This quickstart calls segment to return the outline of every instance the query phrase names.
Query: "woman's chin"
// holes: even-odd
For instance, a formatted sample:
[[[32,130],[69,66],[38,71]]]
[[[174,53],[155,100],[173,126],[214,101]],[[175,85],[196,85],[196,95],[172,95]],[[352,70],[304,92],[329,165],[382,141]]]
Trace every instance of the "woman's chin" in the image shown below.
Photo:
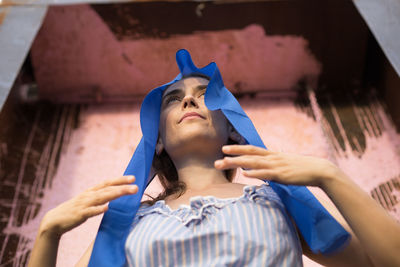
[[[188,124],[183,127],[177,131],[172,132],[173,136],[172,135],[170,140],[176,143],[181,143],[192,142],[198,140],[208,140],[219,139],[217,131],[214,130],[216,129],[209,129],[209,127],[205,127],[204,125],[201,125],[193,123],[194,124]]]

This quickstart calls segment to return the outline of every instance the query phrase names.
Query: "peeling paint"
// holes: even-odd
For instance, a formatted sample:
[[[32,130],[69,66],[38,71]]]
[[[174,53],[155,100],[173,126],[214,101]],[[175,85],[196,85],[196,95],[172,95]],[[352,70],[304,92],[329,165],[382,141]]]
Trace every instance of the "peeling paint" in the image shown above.
[[[2,1],[0,0],[0,6],[18,6],[31,5],[36,3],[38,1],[36,0],[2,0]]]
[[[8,143],[6,152],[0,152],[0,191],[1,195],[0,204],[0,210],[2,215],[0,253],[0,265],[15,266],[25,266],[31,249],[33,240],[32,235],[21,235],[21,230],[25,227],[41,218],[43,210],[43,198],[48,188],[52,187],[52,182],[60,157],[60,152],[68,143],[68,139],[75,124],[74,120],[79,109],[69,106],[58,107],[42,105],[32,109],[20,106],[13,110],[15,114],[6,113],[12,119],[0,133],[0,140],[3,145]],[[3,126],[5,116],[3,111],[1,121]],[[27,231],[34,234],[37,228]]]
[[[269,99],[256,94],[239,100],[253,121],[267,147],[271,150],[298,153],[326,158],[333,161],[390,213],[396,219],[400,219],[399,189],[400,165],[400,135],[396,131],[381,101],[373,91],[363,91],[363,95],[342,94],[338,97],[325,92],[311,92],[302,88],[294,93],[294,102],[281,97],[301,80],[307,78],[316,78],[320,75],[322,66],[308,48],[308,40],[299,36],[270,35],[259,25],[253,24],[242,29],[200,32],[190,35],[175,35],[168,38],[137,40],[132,39],[120,41],[93,9],[86,5],[67,8],[63,7],[52,8],[35,44],[33,51],[38,79],[43,89],[42,93],[52,99],[81,101],[84,97],[96,102],[106,101],[108,97],[124,98],[129,91],[136,99],[156,86],[170,80],[177,72],[172,54],[184,44],[191,50],[195,60],[200,66],[209,62],[212,57],[221,68],[227,87],[239,94],[248,90],[269,91]],[[26,136],[20,140],[0,140],[0,170],[2,199],[0,206],[7,222],[1,234],[0,265],[25,266],[42,216],[51,208],[105,179],[120,176],[140,139],[139,106],[138,102],[121,105],[91,105],[83,107],[81,111],[66,107],[50,112],[31,112],[35,116],[26,118],[15,116],[14,121],[28,121],[28,126],[22,128]],[[95,235],[102,216],[98,216],[64,235],[61,241],[57,266],[70,266],[75,264]],[[153,195],[158,193],[160,188],[156,181],[145,191]],[[258,182],[239,176],[234,181],[248,184]],[[74,86],[79,94],[70,99],[69,94]],[[54,116],[46,120],[41,119],[46,115]],[[90,88],[84,94],[80,91],[86,87]],[[304,266],[316,266],[311,261]],[[13,146],[14,142],[20,145],[17,149]],[[64,52],[68,52],[69,57],[62,56]],[[45,62],[53,62],[51,68]],[[59,68],[63,63],[67,68]],[[203,49],[207,44],[210,49]]]
[[[140,2],[153,2],[157,0],[0,0],[0,6],[13,6],[34,5],[62,5],[83,4],[89,3],[96,4],[115,4],[119,3]],[[176,2],[181,0],[165,0],[167,1]]]
[[[169,81],[178,71],[172,57],[178,49],[185,48],[190,51],[197,66],[203,66],[214,60],[218,65],[227,87],[235,93],[293,89],[299,81],[319,76],[322,66],[308,48],[309,44],[307,40],[300,36],[269,35],[259,24],[252,24],[240,29],[196,32],[189,35],[177,34],[166,39],[146,38],[138,40],[128,39],[119,40],[97,13],[89,5],[57,7],[50,8],[42,27],[32,47],[32,60],[41,97],[55,101],[70,102],[95,102],[95,96],[89,94],[95,87],[102,92],[104,102],[123,102],[138,96],[144,96],[150,89],[158,86],[160,81]]]
[[[350,152],[359,157],[363,155],[366,149],[367,141],[368,137],[378,138],[382,135],[384,125],[377,109],[380,108],[380,102],[374,89],[371,89],[364,97],[357,96],[343,95],[340,97],[334,97],[329,93],[321,94],[317,94],[318,108],[323,115],[324,120],[323,124],[325,132],[332,142],[332,146],[337,156],[346,157]],[[314,110],[314,113],[318,112]]]
[[[368,134],[368,128],[361,129],[365,136],[365,148],[361,156],[351,149],[346,132],[351,128],[348,124],[353,125],[352,120],[341,120],[345,135],[346,153],[332,153],[333,149],[330,143],[336,138],[327,134],[320,125],[323,120],[314,114],[310,117],[308,112],[303,112],[295,102],[273,100],[261,97],[253,98],[244,97],[239,100],[258,130],[267,147],[272,150],[316,156],[332,160],[366,191],[368,192],[396,218],[400,218],[398,179],[400,172],[399,148],[400,142],[400,135],[394,131],[394,127],[381,104],[373,101],[364,105],[376,113],[376,121],[380,121],[380,134]],[[58,153],[59,161],[58,166],[52,165],[54,176],[51,182],[38,179],[33,187],[20,186],[20,198],[33,192],[40,206],[33,206],[19,219],[21,223],[10,223],[5,232],[12,238],[18,236],[17,251],[25,251],[31,248],[41,218],[47,210],[105,179],[120,176],[140,139],[139,103],[132,105],[91,105],[81,110],[79,117],[79,128],[58,127],[64,131],[68,146]],[[61,241],[57,266],[70,266],[75,264],[95,235],[102,216],[98,216],[64,235]],[[156,196],[160,191],[160,187],[155,180],[145,192]],[[252,179],[245,180],[240,174],[233,181],[247,184],[258,183]],[[352,105],[348,103],[341,107],[333,103],[331,108],[337,111]],[[49,155],[49,147],[45,146],[42,151],[42,155]],[[318,266],[306,259],[305,266]],[[308,110],[319,111],[307,105],[303,106]],[[48,162],[48,157],[41,156],[43,163]],[[15,206],[20,212],[22,206]],[[41,198],[36,192],[42,192]],[[324,113],[319,113],[324,119]],[[58,125],[66,124],[60,121]],[[22,257],[18,262],[24,262]],[[37,153],[32,151],[32,156]],[[14,214],[20,214],[15,210]]]
[[[9,7],[1,8],[0,6],[0,27],[3,24],[4,20],[10,9]]]
[[[397,211],[400,207],[396,207],[397,205],[400,201],[400,176],[389,180],[389,181],[380,184],[371,191],[371,196],[386,209],[390,212],[395,213],[397,212],[398,215],[400,215],[400,211]]]

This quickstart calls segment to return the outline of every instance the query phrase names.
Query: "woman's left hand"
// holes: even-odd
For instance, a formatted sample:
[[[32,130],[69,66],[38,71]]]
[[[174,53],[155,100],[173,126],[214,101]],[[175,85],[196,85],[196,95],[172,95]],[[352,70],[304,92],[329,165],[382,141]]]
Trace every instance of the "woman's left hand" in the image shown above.
[[[248,170],[242,171],[245,177],[271,180],[279,183],[286,184],[312,186],[317,186],[321,187],[326,180],[340,170],[337,166],[330,161],[326,159],[316,157],[280,152],[275,152],[251,145],[227,145],[222,148],[223,153],[236,157],[225,157],[215,162],[215,167],[220,170],[229,169],[240,167]]]

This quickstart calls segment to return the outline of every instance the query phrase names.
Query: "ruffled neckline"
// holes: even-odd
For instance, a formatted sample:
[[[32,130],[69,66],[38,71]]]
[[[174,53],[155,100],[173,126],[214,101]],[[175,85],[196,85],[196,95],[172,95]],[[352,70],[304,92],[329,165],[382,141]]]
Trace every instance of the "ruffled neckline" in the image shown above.
[[[256,185],[247,185],[243,187],[243,193],[240,197],[226,198],[220,198],[213,196],[195,196],[190,198],[189,205],[181,204],[178,208],[174,210],[164,202],[166,200],[158,200],[151,206],[141,206],[136,214],[136,219],[139,219],[144,216],[153,213],[157,213],[175,217],[184,223],[188,223],[190,219],[203,217],[204,214],[214,212],[211,210],[220,209],[229,204],[239,201],[247,200],[253,202],[263,202],[268,199],[282,206],[284,206],[277,194],[271,188],[268,183],[264,183],[258,189]]]
[[[213,203],[213,204],[218,203],[225,204],[230,203],[234,201],[237,201],[243,198],[248,198],[259,190],[261,189],[261,187],[257,189],[257,185],[247,185],[243,187],[243,193],[241,196],[229,198],[221,198],[209,195],[207,196],[194,196],[189,199],[189,205],[185,204],[180,204],[178,208],[173,210],[169,205],[165,203],[165,200],[161,200],[157,201],[154,205],[162,206],[172,213],[180,211],[182,209],[193,210],[197,210],[208,204]]]

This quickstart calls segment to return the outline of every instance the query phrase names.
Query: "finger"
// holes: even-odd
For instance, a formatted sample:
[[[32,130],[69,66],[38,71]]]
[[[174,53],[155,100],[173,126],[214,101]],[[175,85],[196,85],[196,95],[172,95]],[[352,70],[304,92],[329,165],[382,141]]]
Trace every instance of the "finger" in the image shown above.
[[[101,205],[105,203],[113,200],[119,197],[126,195],[135,194],[139,191],[137,185],[120,185],[118,186],[110,186],[94,193],[88,202],[88,206],[92,206]]]
[[[275,171],[271,170],[262,169],[260,170],[247,170],[242,172],[244,176],[252,178],[265,179],[272,180],[276,179],[277,175]]]
[[[110,179],[106,180],[91,188],[89,189],[92,190],[97,190],[110,186],[120,185],[133,183],[135,181],[135,177],[132,175],[128,175],[130,176],[124,176],[112,179]]]
[[[222,149],[223,153],[231,155],[269,155],[273,153],[272,151],[259,147],[251,145],[227,145],[222,147]]]
[[[266,168],[270,168],[272,164],[267,161],[266,160],[264,156],[257,156],[251,155],[253,156],[246,156],[230,157],[226,157],[222,159],[215,162],[215,166],[216,168],[221,170],[226,169],[238,168],[239,167],[244,168],[257,169]]]
[[[103,213],[107,211],[108,209],[108,204],[110,203],[106,203],[104,204],[99,206],[95,206],[86,208],[85,213],[85,217],[87,218],[95,216]]]

